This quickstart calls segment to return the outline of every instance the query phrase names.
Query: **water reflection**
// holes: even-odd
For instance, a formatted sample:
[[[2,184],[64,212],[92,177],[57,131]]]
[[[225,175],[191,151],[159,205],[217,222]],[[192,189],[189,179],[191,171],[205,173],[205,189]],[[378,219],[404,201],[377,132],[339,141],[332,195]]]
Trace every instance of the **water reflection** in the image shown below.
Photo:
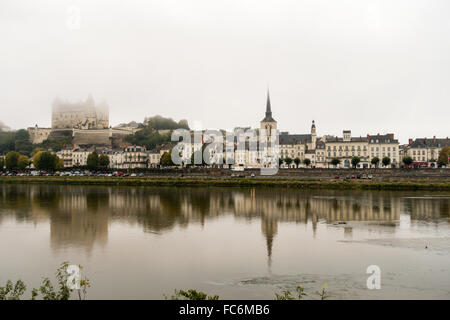
[[[23,185],[0,186],[0,226],[6,218],[12,218],[19,222],[36,223],[43,221],[49,221],[51,246],[56,249],[68,246],[78,246],[90,252],[94,244],[105,245],[108,240],[108,230],[110,223],[117,222],[140,225],[144,231],[159,234],[167,232],[175,227],[185,228],[191,223],[205,224],[210,219],[215,219],[220,216],[231,215],[238,219],[250,220],[257,219],[261,221],[261,231],[266,240],[268,260],[270,264],[272,253],[272,247],[278,231],[278,224],[284,222],[310,224],[316,233],[318,223],[322,221],[329,224],[348,221],[376,221],[389,224],[395,229],[401,214],[409,214],[412,222],[423,220],[436,221],[449,217],[450,207],[450,195],[437,193],[430,196],[399,192],[327,191],[310,191],[278,189],[162,188],[124,187],[124,188]],[[352,227],[344,227],[344,235],[348,238],[352,238]]]

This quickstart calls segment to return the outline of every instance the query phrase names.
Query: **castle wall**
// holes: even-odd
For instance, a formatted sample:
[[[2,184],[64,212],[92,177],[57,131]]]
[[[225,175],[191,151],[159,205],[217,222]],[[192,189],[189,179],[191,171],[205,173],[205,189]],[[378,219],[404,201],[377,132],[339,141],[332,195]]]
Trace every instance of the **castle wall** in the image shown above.
[[[32,127],[28,127],[27,130],[29,134],[31,143],[34,144],[39,144],[46,140],[49,136],[52,130],[51,128],[44,128]]]

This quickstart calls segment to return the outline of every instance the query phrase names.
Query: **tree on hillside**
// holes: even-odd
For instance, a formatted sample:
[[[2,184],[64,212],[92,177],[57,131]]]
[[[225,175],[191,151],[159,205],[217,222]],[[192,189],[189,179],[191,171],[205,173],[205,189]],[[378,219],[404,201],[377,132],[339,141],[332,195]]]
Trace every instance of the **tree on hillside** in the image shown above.
[[[15,132],[15,150],[20,153],[29,155],[33,148],[28,131],[24,129],[21,129]]]
[[[403,162],[405,166],[409,167],[413,162],[413,160],[410,156],[406,156],[402,159],[402,163]]]
[[[153,149],[156,145],[161,144],[169,143],[171,140],[171,135],[169,131],[169,133],[161,134],[153,128],[149,126],[145,126],[144,128],[138,131],[134,134],[130,135],[125,138],[125,141],[131,144],[139,145],[144,146],[148,149]]]
[[[15,151],[15,136],[14,132],[6,131],[8,132],[2,131],[0,131],[0,153],[4,154],[10,151]]]
[[[11,151],[7,153],[5,159],[5,165],[6,169],[11,170],[17,169],[18,164],[18,160],[20,156],[19,152]]]
[[[87,167],[91,170],[96,170],[99,166],[99,157],[97,152],[95,151],[94,151],[88,155],[87,160]]]
[[[279,167],[281,167],[284,161],[282,158],[280,158],[278,159],[279,165]]]
[[[309,158],[305,158],[303,161],[304,165],[307,167],[309,167],[311,163],[311,160]]]
[[[144,119],[144,126],[147,126],[152,128],[156,130],[167,130],[184,129],[188,130],[191,128],[189,128],[187,120],[180,120],[178,123],[171,118],[165,118],[159,115],[158,115]]]
[[[146,147],[147,149],[151,149],[160,144],[171,143],[171,132],[163,133],[159,132],[159,130],[167,130],[184,129],[189,130],[188,124],[186,120],[180,120],[177,124],[177,122],[170,118],[165,118],[158,115],[153,117],[147,118],[144,121],[143,128],[133,134],[126,137],[125,140],[131,144],[141,145]]]
[[[333,158],[331,161],[331,164],[335,167],[337,167],[341,162],[341,160],[337,158]]]
[[[387,157],[383,157],[382,162],[382,164],[386,167],[391,163],[391,159],[390,158],[386,156]]]
[[[297,158],[293,158],[295,159],[293,160],[297,168],[298,168],[299,164],[301,163],[301,159],[299,157],[295,157]]]
[[[23,170],[27,168],[30,164],[30,162],[28,157],[24,155],[20,155],[18,159],[18,163],[17,165],[19,170]]]
[[[351,163],[353,167],[354,168],[358,167],[357,166],[360,162],[361,161],[359,157],[358,156],[354,156],[353,158],[352,156]]]
[[[4,169],[4,158],[2,157],[0,157],[0,171]]]
[[[56,156],[57,155],[47,151],[42,151],[44,152],[37,152],[33,158],[33,163],[35,168],[39,170],[52,171],[60,167],[60,158]]]
[[[101,154],[98,159],[98,163],[99,167],[103,169],[107,169],[109,167],[110,161],[109,157],[107,155],[103,154]]]
[[[70,130],[65,130],[67,131],[58,132],[58,137],[53,138],[45,140],[41,144],[37,145],[34,146],[37,148],[41,148],[45,150],[51,150],[55,152],[57,152],[61,150],[65,145],[69,145],[72,144],[73,140],[72,131]]]
[[[447,147],[442,148],[439,154],[438,163],[439,166],[443,166],[443,165],[447,166],[449,164],[450,150],[450,146],[445,146]]]

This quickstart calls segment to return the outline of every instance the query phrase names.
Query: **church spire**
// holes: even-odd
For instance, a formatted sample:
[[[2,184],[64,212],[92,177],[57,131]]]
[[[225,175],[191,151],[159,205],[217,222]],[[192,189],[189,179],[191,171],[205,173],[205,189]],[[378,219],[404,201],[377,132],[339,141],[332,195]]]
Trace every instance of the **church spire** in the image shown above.
[[[269,89],[267,89],[267,96],[266,107],[265,118],[261,121],[264,122],[276,122],[272,117],[271,105],[270,98]]]
[[[269,89],[267,90],[267,94],[266,111],[266,117],[270,117],[272,116],[271,107],[270,98]]]

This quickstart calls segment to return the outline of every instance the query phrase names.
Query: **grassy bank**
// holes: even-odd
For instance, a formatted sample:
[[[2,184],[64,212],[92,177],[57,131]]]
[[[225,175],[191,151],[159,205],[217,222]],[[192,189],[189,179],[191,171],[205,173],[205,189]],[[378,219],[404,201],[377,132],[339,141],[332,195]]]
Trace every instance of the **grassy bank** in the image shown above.
[[[429,190],[450,191],[450,182],[419,182],[415,181],[407,182],[389,182],[367,181],[343,181],[306,180],[247,178],[232,179],[228,178],[194,178],[190,177],[184,178],[169,177],[141,178],[93,177],[0,177],[0,184],[48,184],[81,185],[126,186],[206,186],[229,187],[270,187],[293,188],[326,189],[356,189],[379,190]]]

